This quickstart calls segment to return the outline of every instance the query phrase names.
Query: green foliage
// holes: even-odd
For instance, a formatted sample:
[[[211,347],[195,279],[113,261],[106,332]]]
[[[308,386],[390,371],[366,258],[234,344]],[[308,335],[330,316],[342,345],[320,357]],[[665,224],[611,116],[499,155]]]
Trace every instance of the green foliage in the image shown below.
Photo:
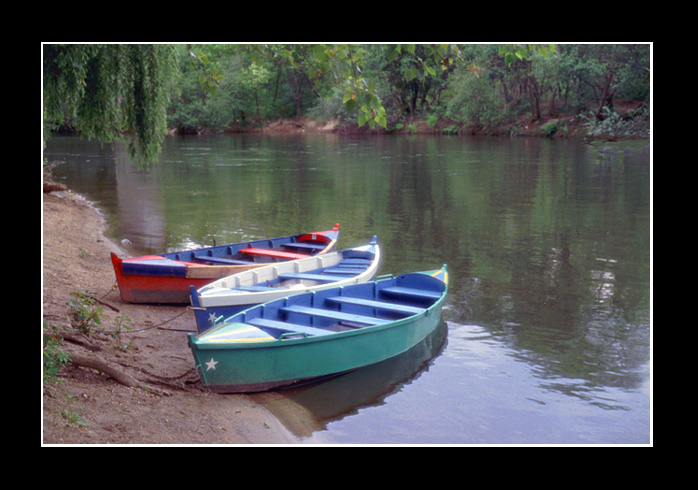
[[[159,154],[162,140],[167,130],[165,114],[168,101],[168,90],[177,74],[174,48],[169,45],[124,44],[93,45],[89,44],[44,44],[43,49],[43,98],[45,131],[68,125],[85,136],[107,142],[122,140],[126,134],[133,135],[128,139],[131,157],[146,165]]]
[[[309,89],[315,96],[319,96],[324,84],[328,78],[337,86],[341,86],[343,91],[342,100],[346,112],[350,114],[358,110],[358,124],[361,126],[367,123],[373,128],[377,124],[385,128],[387,126],[386,113],[378,96],[374,85],[361,75],[363,51],[360,46],[348,45],[333,45],[318,44],[314,45],[252,45],[252,61],[256,63],[271,61],[286,69],[289,81],[305,80]],[[295,86],[291,83],[294,95],[299,94],[297,81]]]
[[[180,75],[176,93],[172,98],[167,111],[167,125],[181,133],[197,132],[202,128],[210,128],[216,130],[223,130],[234,122],[234,113],[225,103],[228,94],[218,89],[229,80],[215,67],[215,78],[208,79],[205,70],[213,63],[205,53],[198,51],[198,55],[194,56],[190,50],[180,50],[179,59]]]
[[[591,111],[601,125],[605,117],[603,107],[613,108],[613,98],[649,99],[650,45],[595,45],[512,44],[499,45],[399,44],[318,44],[97,45],[45,44],[44,49],[44,123],[47,130],[65,126],[75,128],[85,136],[107,142],[128,138],[132,157],[145,164],[157,157],[167,126],[183,133],[256,125],[270,119],[308,116],[330,117],[372,128],[392,128],[416,116],[427,117],[430,127],[445,116],[457,123],[487,128],[507,122],[514,124],[529,113],[532,121],[556,116],[557,110],[582,115]]]
[[[538,54],[543,57],[546,57],[550,54],[556,52],[556,46],[553,44],[543,44],[539,45],[535,44],[504,44],[499,49],[499,55],[504,57],[505,65],[508,66],[512,65],[517,59],[521,61],[530,59],[534,54]]]
[[[356,112],[352,115],[348,114],[345,108],[343,101],[344,94],[342,89],[338,87],[332,89],[308,111],[308,117],[321,120],[332,119],[336,119],[343,122],[348,121],[352,121],[356,124]]]
[[[607,107],[603,107],[601,111],[601,118],[590,112],[581,116],[590,136],[616,136],[620,135],[627,136],[633,136],[644,135],[648,129],[643,125],[638,125],[638,120],[649,119],[646,107],[642,107],[635,111],[634,117],[623,117],[618,113]]]
[[[402,56],[404,46],[404,53],[408,53],[414,62],[405,72],[404,77],[407,82],[417,79],[422,83],[430,77],[436,77],[437,73],[448,70],[461,56],[459,47],[455,45],[441,44],[429,44],[423,45],[409,44],[401,45],[397,45],[389,45],[386,49],[385,54],[387,61],[393,61]]]
[[[59,383],[57,375],[70,360],[70,356],[61,349],[63,339],[51,331],[51,327],[44,321],[43,348],[43,377],[44,385],[48,386],[55,383]]]
[[[502,112],[500,108],[504,101],[499,94],[495,85],[485,76],[476,76],[468,72],[462,72],[453,82],[453,88],[454,94],[447,107],[447,114],[451,119],[483,127],[490,127],[499,123],[502,119]]]
[[[558,121],[552,121],[548,123],[547,123],[542,126],[541,125],[541,130],[545,136],[550,137],[551,137],[558,131],[559,127]]]
[[[125,316],[117,316],[115,319],[115,324],[111,332],[111,337],[114,339],[116,347],[122,350],[126,350],[132,346],[132,343],[124,344],[121,339],[121,333],[122,329],[127,330],[131,330],[132,327],[130,318]]]
[[[76,328],[81,332],[88,335],[95,329],[100,331],[103,317],[103,308],[95,300],[87,290],[82,292],[72,292],[71,295],[74,298],[68,302],[71,311],[71,315],[75,323]]]
[[[86,420],[81,416],[79,412],[82,408],[79,404],[76,403],[76,397],[71,395],[67,395],[67,404],[66,408],[60,411],[59,414],[62,417],[67,421],[68,426],[73,427],[77,424],[81,426],[87,426],[88,424]]]
[[[196,54],[190,51],[189,53],[191,65],[198,71],[198,79],[202,90],[208,95],[215,96],[219,86],[223,77],[218,68],[212,65],[206,54],[200,51]]]
[[[126,316],[117,316],[114,320],[114,325],[111,329],[111,331],[107,331],[107,327],[103,325],[104,314],[102,306],[100,306],[89,291],[71,292],[72,299],[68,302],[74,327],[79,331],[89,336],[93,333],[104,334],[109,335],[114,341],[117,348],[124,350],[129,348],[131,344],[122,344],[121,337],[122,330],[131,330],[132,327],[130,318]]]

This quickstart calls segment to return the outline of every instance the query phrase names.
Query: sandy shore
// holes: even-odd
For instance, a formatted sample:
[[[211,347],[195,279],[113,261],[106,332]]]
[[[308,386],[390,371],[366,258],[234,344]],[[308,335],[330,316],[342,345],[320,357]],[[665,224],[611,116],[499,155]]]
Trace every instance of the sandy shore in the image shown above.
[[[42,390],[42,444],[298,444],[303,442],[298,429],[290,430],[266,408],[246,395],[217,395],[206,390],[199,381],[187,342],[187,331],[195,331],[193,312],[185,307],[137,305],[121,302],[109,256],[112,249],[123,256],[127,255],[103,236],[107,224],[97,209],[81,197],[69,192],[43,193],[42,206],[42,310],[43,332],[62,339],[61,349],[73,355],[74,362],[65,367],[54,382]],[[96,298],[103,311],[101,325],[91,327],[88,335],[76,332],[69,305],[71,293],[85,291]],[[127,318],[131,330],[117,329],[119,318]],[[299,425],[292,408],[286,407],[285,417]],[[86,367],[93,362],[97,369]]]

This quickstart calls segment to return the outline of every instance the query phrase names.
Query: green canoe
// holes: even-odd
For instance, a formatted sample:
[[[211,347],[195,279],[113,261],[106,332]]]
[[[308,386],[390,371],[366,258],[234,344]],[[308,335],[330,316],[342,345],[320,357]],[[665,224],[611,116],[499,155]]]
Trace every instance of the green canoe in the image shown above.
[[[213,391],[221,393],[254,392],[292,385],[312,379],[334,375],[383,361],[406,351],[427,337],[441,323],[441,308],[447,292],[448,275],[445,264],[440,270],[404,274],[375,281],[301,294],[264,303],[229,317],[220,325],[202,333],[189,335],[189,343],[203,384]]]

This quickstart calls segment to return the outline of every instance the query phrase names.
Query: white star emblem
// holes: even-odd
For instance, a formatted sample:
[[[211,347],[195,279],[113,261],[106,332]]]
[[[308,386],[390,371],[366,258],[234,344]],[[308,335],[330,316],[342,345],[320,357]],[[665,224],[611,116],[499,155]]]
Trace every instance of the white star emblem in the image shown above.
[[[212,357],[210,361],[206,363],[207,367],[207,371],[213,369],[213,370],[217,369],[215,367],[218,362],[217,363]]]
[[[210,313],[209,316],[209,322],[211,323],[215,323],[216,317],[215,313]]]

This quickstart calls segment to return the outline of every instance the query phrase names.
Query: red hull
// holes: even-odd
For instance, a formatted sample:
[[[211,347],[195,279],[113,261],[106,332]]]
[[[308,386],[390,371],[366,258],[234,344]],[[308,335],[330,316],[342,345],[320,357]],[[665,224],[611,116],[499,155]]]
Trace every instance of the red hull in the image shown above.
[[[189,287],[193,284],[197,289],[217,279],[209,278],[165,277],[124,274],[121,264],[122,260],[112,252],[111,256],[121,297],[123,301],[134,303],[153,303],[188,304],[190,300]]]

